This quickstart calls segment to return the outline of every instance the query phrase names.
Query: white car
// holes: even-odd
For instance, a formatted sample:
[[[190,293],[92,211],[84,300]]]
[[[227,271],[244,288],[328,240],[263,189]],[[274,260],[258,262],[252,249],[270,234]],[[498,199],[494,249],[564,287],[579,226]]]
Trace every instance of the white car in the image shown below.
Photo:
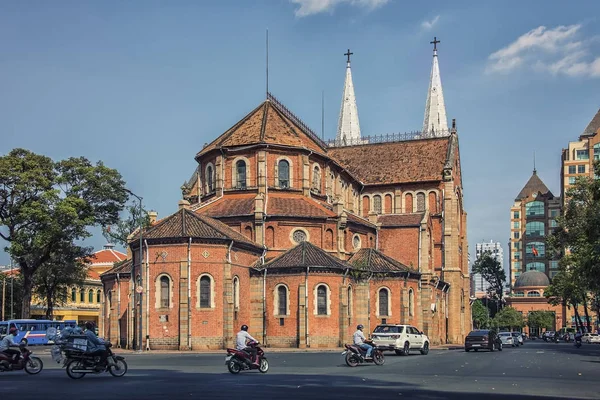
[[[413,326],[409,325],[391,324],[381,324],[375,328],[372,335],[373,343],[378,346],[388,346],[390,350],[394,350],[397,354],[408,355],[411,350],[419,350],[422,355],[428,354],[430,345],[429,338],[424,333]]]
[[[584,333],[582,337],[582,341],[588,344],[596,344],[600,343],[600,335],[599,335],[595,333]]]
[[[509,346],[515,347],[519,345],[516,341],[517,339],[513,337],[511,333],[509,332],[500,332],[499,334],[498,332],[498,336],[502,341],[502,345],[505,346]]]

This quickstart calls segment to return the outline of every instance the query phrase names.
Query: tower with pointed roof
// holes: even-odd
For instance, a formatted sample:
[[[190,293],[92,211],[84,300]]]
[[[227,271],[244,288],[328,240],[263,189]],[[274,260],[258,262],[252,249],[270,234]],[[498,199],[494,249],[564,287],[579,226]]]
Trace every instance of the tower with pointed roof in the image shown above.
[[[350,144],[361,144],[361,134],[358,113],[356,100],[352,78],[350,57],[352,54],[348,48],[348,52],[344,54],[347,58],[346,70],[346,74],[342,99],[337,131],[336,140],[337,143]]]
[[[509,241],[510,283],[512,288],[522,273],[533,270],[541,272],[552,278],[558,271],[558,261],[554,260],[549,261],[546,257],[546,238],[556,226],[556,219],[560,211],[560,198],[555,197],[538,175],[535,168],[530,178],[516,197],[510,212],[511,236]]]
[[[427,97],[422,133],[427,136],[431,136],[438,137],[448,135],[448,126],[444,99],[438,60],[437,45],[440,41],[436,38],[431,42],[434,46],[433,55],[433,61]]]

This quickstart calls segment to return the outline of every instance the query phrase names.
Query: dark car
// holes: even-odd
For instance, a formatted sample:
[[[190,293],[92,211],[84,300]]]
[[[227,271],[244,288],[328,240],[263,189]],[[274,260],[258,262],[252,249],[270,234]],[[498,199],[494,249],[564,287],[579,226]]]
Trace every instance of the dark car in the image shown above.
[[[469,333],[465,339],[465,351],[468,352],[473,349],[473,350],[477,351],[480,349],[486,349],[491,351],[498,350],[502,351],[502,342],[498,337],[495,331],[491,330],[474,330]]]

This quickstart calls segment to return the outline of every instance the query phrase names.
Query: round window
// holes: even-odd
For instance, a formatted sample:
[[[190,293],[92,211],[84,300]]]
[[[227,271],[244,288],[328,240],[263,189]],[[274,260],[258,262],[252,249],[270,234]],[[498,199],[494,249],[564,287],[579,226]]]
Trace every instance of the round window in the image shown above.
[[[361,240],[359,236],[357,235],[355,235],[353,239],[353,246],[355,249],[359,249],[361,246]]]
[[[299,243],[306,241],[307,237],[306,233],[304,231],[300,230],[295,230],[292,237],[294,241],[294,242]]]

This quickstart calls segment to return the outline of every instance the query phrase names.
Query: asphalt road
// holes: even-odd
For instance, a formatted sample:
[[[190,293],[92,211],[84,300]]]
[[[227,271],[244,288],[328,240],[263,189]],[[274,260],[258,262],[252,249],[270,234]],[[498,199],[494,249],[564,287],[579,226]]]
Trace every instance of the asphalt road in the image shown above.
[[[29,399],[167,399],[199,398],[216,399],[337,399],[402,398],[435,400],[440,399],[528,399],[551,398],[573,399],[577,398],[600,399],[600,345],[584,345],[578,350],[571,344],[559,344],[531,341],[519,348],[506,348],[501,352],[465,352],[461,350],[433,350],[426,356],[415,354],[406,357],[387,352],[384,366],[366,365],[350,368],[346,366],[340,352],[280,353],[266,351],[271,366],[267,374],[251,371],[233,375],[228,372],[224,362],[224,354],[179,354],[168,353],[124,354],[129,365],[129,372],[124,378],[114,378],[108,374],[90,375],[78,381],[71,380],[62,369],[45,354],[40,355],[46,364],[43,372],[36,376],[29,376],[23,372],[0,373],[0,390],[3,398],[24,400]]]

